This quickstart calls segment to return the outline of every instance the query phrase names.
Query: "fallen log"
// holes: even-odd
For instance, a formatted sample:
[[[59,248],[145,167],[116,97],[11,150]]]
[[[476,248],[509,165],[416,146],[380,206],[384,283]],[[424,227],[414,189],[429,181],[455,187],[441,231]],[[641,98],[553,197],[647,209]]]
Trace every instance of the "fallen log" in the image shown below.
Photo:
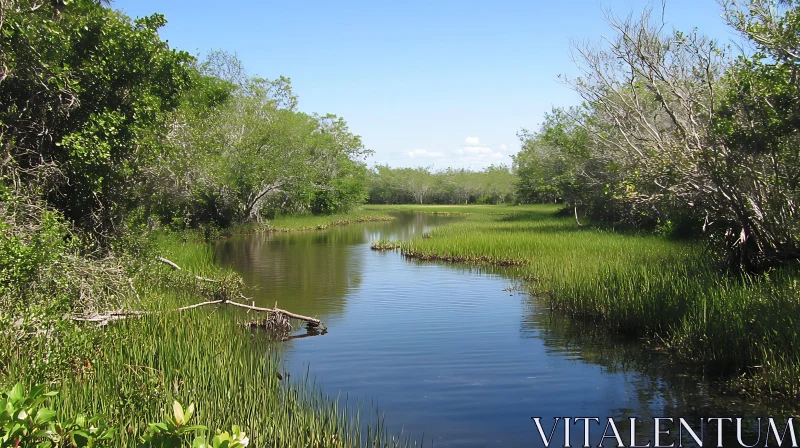
[[[193,305],[177,309],[176,311],[182,311],[202,306],[216,304],[223,305],[230,305],[258,312],[275,313],[280,313],[288,317],[303,321],[314,327],[318,327],[322,322],[318,319],[290,312],[277,308],[264,308],[229,300],[216,300]],[[252,300],[248,298],[240,294],[241,299]]]
[[[279,312],[289,317],[299,320],[304,321],[310,324],[315,327],[319,326],[321,322],[317,319],[305,316],[279,309],[277,307],[272,309],[268,308],[264,308],[248,305],[241,303],[233,301],[227,301],[226,303],[236,306],[244,308],[255,311],[273,313]],[[243,296],[240,292],[239,296],[243,299],[252,301],[253,300]]]
[[[249,305],[229,300],[213,300],[166,311],[168,312],[180,312],[211,305],[230,305],[258,312],[263,312],[272,314],[279,313],[292,318],[306,322],[310,327],[317,327],[321,325],[321,320],[310,317],[290,312],[277,308],[266,308]],[[154,314],[154,312],[138,311],[131,310],[129,311],[118,311],[100,315],[100,314],[88,316],[75,316],[71,320],[86,322],[95,322],[104,325],[113,321],[125,319],[129,317],[139,317],[150,314]],[[242,298],[248,299],[243,296]]]

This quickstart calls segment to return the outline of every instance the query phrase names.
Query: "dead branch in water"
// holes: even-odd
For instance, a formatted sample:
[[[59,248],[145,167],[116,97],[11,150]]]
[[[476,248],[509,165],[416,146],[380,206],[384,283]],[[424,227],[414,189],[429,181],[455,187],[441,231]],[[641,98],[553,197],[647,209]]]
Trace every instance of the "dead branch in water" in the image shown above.
[[[309,326],[317,327],[321,324],[320,320],[310,317],[293,313],[277,308],[266,308],[249,305],[229,300],[213,300],[165,311],[168,312],[180,312],[211,305],[229,305],[247,309],[251,311],[262,312],[273,314],[279,314],[306,322]],[[104,325],[114,321],[124,319],[130,317],[139,317],[146,315],[155,314],[155,312],[129,310],[113,312],[101,315],[83,316],[78,316],[71,318],[76,321],[89,322],[95,322]]]
[[[272,316],[277,316],[282,320],[286,318],[292,318],[306,322],[311,327],[319,327],[322,322],[318,319],[294,313],[277,308],[269,308],[259,307],[223,298],[223,299],[207,301],[166,311],[167,312],[181,312],[201,307],[212,305],[229,305],[246,309],[249,311],[268,313]],[[87,322],[93,322],[103,325],[119,320],[125,319],[131,317],[140,317],[144,315],[155,314],[155,311],[122,310],[103,314],[98,314],[86,316],[76,316],[71,319],[76,321]],[[158,261],[168,265],[177,270],[184,270],[175,263],[163,257],[159,257]],[[201,281],[219,283],[219,280],[211,279],[195,275],[194,278]],[[239,298],[253,302],[253,300],[238,292]]]

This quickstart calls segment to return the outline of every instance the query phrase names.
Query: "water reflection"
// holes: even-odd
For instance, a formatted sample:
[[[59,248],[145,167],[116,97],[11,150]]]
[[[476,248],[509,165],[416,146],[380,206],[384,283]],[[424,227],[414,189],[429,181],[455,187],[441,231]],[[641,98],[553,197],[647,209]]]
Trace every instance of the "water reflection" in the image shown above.
[[[343,313],[346,305],[347,293],[361,286],[364,257],[357,247],[379,239],[402,240],[421,235],[441,223],[455,218],[424,214],[401,213],[392,221],[366,223],[357,225],[337,226],[321,231],[314,230],[299,232],[239,235],[215,243],[215,258],[220,265],[232,268],[242,276],[246,285],[253,287],[249,294],[259,306],[272,307],[277,302],[279,306],[297,313],[318,317],[325,321]]]
[[[632,340],[611,334],[600,325],[568,318],[560,313],[549,312],[547,300],[535,297],[526,297],[525,314],[520,322],[520,337],[541,339],[551,355],[567,357],[577,362],[602,366],[604,374],[615,374],[624,376],[628,403],[625,407],[612,410],[608,417],[614,418],[624,439],[628,440],[630,432],[629,417],[638,417],[640,421],[636,428],[637,438],[645,443],[654,435],[653,418],[662,417],[675,418],[675,424],[663,426],[677,431],[679,417],[685,419],[698,434],[703,430],[704,446],[717,446],[717,422],[702,426],[700,420],[712,417],[744,417],[743,432],[745,441],[757,440],[757,425],[747,417],[791,415],[789,411],[763,405],[759,406],[724,394],[721,387],[705,377],[699,365],[677,364],[674,358],[656,344],[651,345],[642,340]],[[732,423],[725,423],[722,446],[739,446]],[[683,446],[697,446],[685,431]],[[674,436],[664,436],[663,444],[680,443]],[[550,425],[556,415],[548,415],[547,421]],[[596,431],[602,435],[603,427]]]

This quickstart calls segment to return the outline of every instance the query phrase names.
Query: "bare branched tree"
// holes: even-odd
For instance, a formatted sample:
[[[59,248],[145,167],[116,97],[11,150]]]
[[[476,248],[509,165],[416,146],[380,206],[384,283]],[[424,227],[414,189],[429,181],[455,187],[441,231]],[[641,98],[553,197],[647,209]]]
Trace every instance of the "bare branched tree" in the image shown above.
[[[634,208],[658,202],[661,210],[668,201],[693,210],[706,217],[704,229],[725,246],[730,263],[756,270],[797,257],[797,173],[796,159],[787,160],[785,147],[748,147],[737,143],[721,126],[726,122],[718,118],[725,113],[736,115],[736,121],[746,121],[746,111],[732,107],[731,95],[747,92],[753,103],[766,100],[761,93],[752,91],[749,79],[734,70],[725,70],[732,64],[723,48],[714,41],[696,32],[665,31],[664,17],[654,18],[652,9],[647,9],[638,17],[618,18],[609,13],[605,16],[615,35],[603,45],[574,44],[575,57],[583,76],[568,81],[586,102],[593,123],[584,122],[597,141],[595,154],[626,167],[632,187],[627,199]],[[759,45],[774,47],[776,56],[794,59],[797,36],[774,39],[787,34],[787,20],[776,20],[774,10],[754,8],[757,19],[728,9],[729,21]],[[753,20],[758,20],[761,27],[752,26]]]

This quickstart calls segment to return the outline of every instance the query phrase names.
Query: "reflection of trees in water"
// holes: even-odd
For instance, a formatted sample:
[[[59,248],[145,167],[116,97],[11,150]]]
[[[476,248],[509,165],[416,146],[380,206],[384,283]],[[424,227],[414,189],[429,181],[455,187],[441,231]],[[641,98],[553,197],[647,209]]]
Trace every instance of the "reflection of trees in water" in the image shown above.
[[[631,395],[632,409],[617,409],[617,415],[612,415],[625,441],[631,429],[627,419],[634,416],[642,419],[636,428],[645,442],[654,436],[652,418],[657,417],[675,418],[675,424],[667,426],[674,431],[678,426],[678,417],[682,417],[698,432],[700,418],[723,417],[745,417],[744,442],[751,443],[757,439],[755,420],[745,416],[759,417],[775,416],[777,424],[783,415],[788,416],[792,414],[773,407],[749,405],[742,400],[723,394],[722,390],[704,377],[700,367],[675,363],[667,352],[647,347],[642,340],[627,340],[619,336],[611,334],[603,326],[570,318],[559,313],[549,311],[546,299],[526,298],[526,314],[521,317],[520,332],[523,338],[541,338],[550,353],[558,353],[575,359],[580,362],[602,366],[605,372],[623,374]],[[738,446],[734,423],[725,423],[723,435],[724,446]],[[705,445],[715,446],[717,434],[716,424],[705,427]],[[691,437],[684,435],[684,446],[690,446]],[[765,431],[762,427],[762,444]]]
[[[378,239],[406,241],[413,238],[418,237],[438,226],[461,218],[454,216],[448,216],[418,213],[397,213],[394,220],[381,223],[383,225],[369,225],[365,227],[367,240],[373,241]]]
[[[216,258],[222,265],[231,267],[241,275],[247,285],[254,289],[248,293],[260,305],[271,306],[278,302],[279,306],[298,313],[318,316],[323,318],[343,313],[347,291],[361,284],[361,258],[353,251],[352,242],[358,235],[349,233],[343,228],[320,232],[306,232],[266,235],[239,235],[218,243],[216,247]]]
[[[308,231],[270,234],[238,235],[219,242],[215,245],[215,256],[218,262],[237,271],[252,290],[248,294],[261,306],[273,306],[277,300],[279,306],[295,312],[325,318],[343,313],[348,291],[361,285],[364,253],[356,247],[377,239],[405,239],[420,235],[443,221],[451,218],[430,215],[402,213],[392,221],[335,226],[321,231]]]

